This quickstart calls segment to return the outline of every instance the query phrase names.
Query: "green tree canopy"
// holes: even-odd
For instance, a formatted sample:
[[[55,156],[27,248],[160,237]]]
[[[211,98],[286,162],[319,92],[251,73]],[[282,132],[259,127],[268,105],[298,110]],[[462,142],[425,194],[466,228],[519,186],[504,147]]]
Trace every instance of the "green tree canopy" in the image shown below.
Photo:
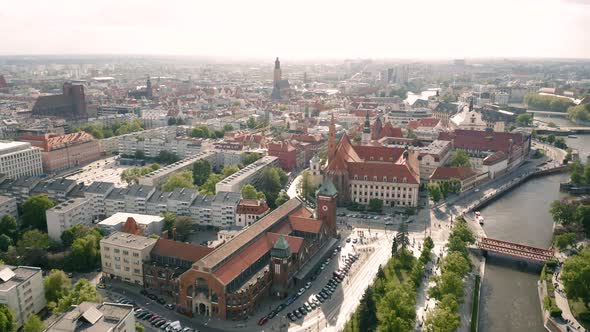
[[[0,221],[0,234],[4,234],[11,238],[13,240],[15,240],[17,233],[17,221],[13,216],[9,215],[4,215]]]
[[[524,113],[517,116],[516,121],[519,125],[524,126],[528,126],[532,124],[533,119],[531,115],[526,113]]]
[[[253,152],[251,152],[245,154],[243,160],[244,165],[248,165],[258,160],[262,157],[261,154]]]
[[[28,319],[25,323],[23,328],[23,332],[42,332],[45,330],[45,326],[43,322],[37,315],[33,314],[31,314]]]
[[[180,241],[186,241],[188,238],[190,234],[191,228],[192,230],[193,221],[190,217],[184,216],[181,216],[177,217],[174,224],[176,229],[177,239]]]
[[[89,283],[87,279],[82,278],[76,283],[71,291],[66,295],[59,300],[57,306],[54,311],[58,313],[62,313],[67,311],[72,305],[77,305],[85,301],[94,302],[101,302],[102,298],[93,285]]]
[[[586,308],[590,308],[590,249],[584,249],[584,250],[575,255],[571,256],[563,265],[561,276],[568,298],[577,299],[583,302]]]
[[[202,159],[200,160],[199,160],[193,164],[193,171],[194,183],[199,186],[203,185],[207,180],[212,172],[212,168],[211,164],[208,160]]]
[[[72,244],[72,249],[70,257],[73,270],[77,271],[86,272],[96,268],[100,262],[100,239],[103,237],[96,233],[92,233],[83,237],[75,239]]]
[[[200,193],[203,194],[214,195],[216,192],[215,188],[217,183],[222,180],[222,177],[218,174],[212,173],[202,186],[200,186]]]
[[[449,308],[445,306],[439,305],[431,311],[427,313],[426,319],[424,324],[425,326],[425,331],[430,332],[453,332],[457,330],[460,326],[460,315]]]
[[[34,195],[25,200],[22,206],[23,213],[22,216],[22,222],[24,227],[32,227],[41,230],[47,230],[46,216],[45,211],[55,206],[55,203],[49,199],[47,195]]]
[[[4,331],[11,332],[15,330],[14,317],[14,315],[10,309],[5,305],[4,304],[0,304],[0,331]]]
[[[551,204],[549,211],[553,218],[556,223],[564,225],[568,225],[574,222],[577,205],[578,203],[559,200],[554,200]]]
[[[366,291],[361,299],[358,310],[359,322],[359,331],[375,331],[377,326],[377,308],[374,299],[373,291],[371,287],[367,287]]]
[[[524,103],[528,106],[537,109],[546,111],[561,112],[566,112],[570,106],[576,105],[568,98],[561,97],[548,95],[542,95],[535,93],[528,93],[524,99]]]
[[[466,276],[471,269],[470,262],[464,256],[457,252],[451,252],[443,258],[441,262],[441,268],[443,272],[452,272],[462,277]]]
[[[554,241],[555,246],[561,250],[564,250],[569,247],[575,244],[576,235],[577,234],[569,232],[571,233],[566,233],[558,235],[555,236]]]
[[[470,167],[470,163],[469,156],[464,150],[458,149],[457,149],[451,159],[451,161],[452,165],[456,167],[463,166]]]
[[[239,171],[239,167],[237,165],[233,165],[231,166],[225,166],[222,171],[221,174],[223,178],[225,178]]]
[[[375,212],[381,212],[383,209],[383,200],[373,198],[369,200],[369,210]]]
[[[175,190],[173,189],[180,188],[195,188],[194,184],[193,173],[189,170],[177,172],[169,176],[165,183],[162,186],[162,191],[167,192],[171,192]]]
[[[280,206],[289,200],[291,198],[285,193],[281,193],[278,197],[275,202],[275,206]]]
[[[59,300],[68,294],[70,290],[71,286],[71,279],[67,277],[66,273],[63,271],[54,269],[49,272],[48,276],[43,280],[44,284],[45,298],[48,303],[53,303],[53,306],[55,306]]]
[[[241,192],[242,198],[245,199],[256,199],[257,197],[257,191],[255,187],[249,184],[248,184],[244,186],[243,186],[240,192]]]
[[[437,299],[437,300],[441,300],[443,296],[447,294],[451,294],[457,299],[462,299],[464,294],[464,287],[462,279],[457,273],[451,272],[447,272],[440,275],[435,275],[430,278],[436,283],[428,291],[429,295]]]
[[[431,183],[427,185],[428,193],[433,202],[439,202],[442,198],[442,194],[438,185],[439,184]]]
[[[0,237],[0,251],[5,252],[3,251],[7,251],[10,246],[13,245],[12,239],[7,235],[5,234],[1,234]]]
[[[399,284],[392,284],[387,290],[385,294],[378,304],[378,318],[380,325],[380,330],[385,331],[412,331],[414,327],[415,315],[415,294],[406,287]]]

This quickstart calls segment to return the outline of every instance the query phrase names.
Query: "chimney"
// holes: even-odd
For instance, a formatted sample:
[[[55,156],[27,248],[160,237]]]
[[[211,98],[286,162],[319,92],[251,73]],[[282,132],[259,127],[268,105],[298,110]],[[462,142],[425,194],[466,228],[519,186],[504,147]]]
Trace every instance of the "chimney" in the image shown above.
[[[172,238],[175,242],[177,238],[176,233],[176,227],[173,227],[172,232]]]

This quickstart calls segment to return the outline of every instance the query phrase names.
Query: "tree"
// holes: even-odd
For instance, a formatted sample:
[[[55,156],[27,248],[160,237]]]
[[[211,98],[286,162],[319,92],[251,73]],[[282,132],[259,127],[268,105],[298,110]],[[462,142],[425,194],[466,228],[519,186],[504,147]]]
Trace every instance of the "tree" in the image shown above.
[[[174,226],[174,223],[176,219],[176,214],[168,212],[166,212],[162,214],[163,219],[164,217],[164,222],[163,231],[168,231],[168,235],[172,235],[172,230]]]
[[[576,234],[574,233],[563,233],[565,234],[556,235],[554,241],[555,246],[561,250],[564,250],[570,246],[574,245],[575,244]]]
[[[379,265],[376,277],[380,280],[384,280],[385,278],[385,274],[383,269],[381,265]]]
[[[302,197],[307,198],[308,198],[310,194],[313,190],[313,187],[311,181],[311,174],[308,170],[304,170],[301,175],[301,179],[298,184],[298,189],[300,192]]]
[[[243,199],[257,199],[257,193],[258,193],[255,187],[249,184],[248,184],[244,186],[243,186],[240,192]]]
[[[547,140],[547,141],[549,144],[553,144],[554,143],[556,139],[555,135],[552,134],[548,135]]]
[[[10,332],[15,330],[14,318],[14,314],[12,312],[6,305],[2,304],[0,304],[0,331],[5,331]]]
[[[581,225],[584,229],[587,235],[590,235],[590,205],[579,205],[576,209],[575,216],[576,222]]]
[[[100,242],[101,236],[96,234],[89,234],[83,237],[75,239],[72,245],[72,251],[70,257],[71,263],[74,270],[84,272],[94,269],[100,263]]]
[[[223,127],[223,131],[226,132],[230,132],[234,130],[233,126],[230,124],[225,124]]]
[[[0,237],[0,251],[7,251],[10,245],[11,247],[12,243],[13,245],[12,240],[9,236],[5,234],[1,234]]]
[[[135,152],[135,159],[144,159],[145,157],[145,152],[142,150],[137,149]]]
[[[212,168],[211,164],[208,160],[202,159],[200,160],[199,160],[193,164],[193,171],[194,183],[199,186],[203,185],[207,180],[212,172]]]
[[[261,158],[261,154],[253,152],[251,152],[245,154],[243,160],[244,165],[246,165],[246,166],[256,161]]]
[[[584,249],[584,250],[575,255],[570,257],[563,265],[561,276],[568,298],[573,299],[577,299],[583,302],[586,308],[590,308],[590,249]]]
[[[45,299],[50,305],[50,307],[55,306],[58,302],[58,301],[69,293],[71,285],[71,279],[67,277],[65,271],[53,269],[55,270],[51,270],[47,277],[43,281],[44,285]]]
[[[401,245],[402,251],[405,251],[406,247],[410,244],[408,231],[407,228],[407,224],[405,223],[401,223],[396,234],[395,239],[398,246]]]
[[[63,232],[61,236],[62,243],[64,246],[69,248],[72,244],[76,238],[78,238],[82,237],[89,232],[89,227],[86,226],[81,224],[79,224],[70,227]]]
[[[225,178],[239,171],[239,167],[237,165],[233,165],[231,166],[225,166],[222,171],[221,173],[223,178]]]
[[[143,326],[139,323],[137,323],[136,322],[135,327],[136,332],[143,332],[145,331]]]
[[[551,203],[549,211],[553,218],[554,222],[564,225],[568,225],[573,223],[575,215],[577,204],[573,202],[562,201],[560,200],[556,200]]]
[[[17,220],[12,216],[7,214],[3,216],[0,220],[0,234],[4,234],[14,240],[16,236],[17,232]]]
[[[463,242],[466,244],[471,244],[475,243],[475,236],[467,224],[464,220],[459,219],[453,228],[450,237],[454,237],[458,238]]]
[[[174,225],[176,229],[176,233],[178,241],[185,241],[187,240],[191,230],[192,229],[193,221],[190,217],[184,216],[180,216],[176,218]]]
[[[464,291],[464,287],[462,279],[459,275],[453,272],[447,272],[440,275],[435,275],[430,278],[436,283],[428,291],[429,295],[437,299],[437,300],[441,300],[443,296],[447,294],[451,294],[457,299],[463,299]]]
[[[171,192],[175,190],[173,189],[180,188],[194,188],[194,184],[193,173],[189,170],[184,170],[186,171],[177,172],[169,176],[165,183],[162,186],[162,191],[167,192]]]
[[[531,125],[533,119],[531,115],[526,113],[524,113],[517,116],[516,121],[519,125],[524,126],[530,126],[530,123]]]
[[[442,259],[441,266],[441,270],[443,273],[452,272],[457,274],[462,277],[466,276],[471,269],[470,262],[464,256],[457,252],[451,252]]]
[[[275,206],[280,206],[289,200],[291,198],[285,193],[281,193],[277,199],[275,201]]]
[[[433,202],[435,202],[435,203],[441,200],[442,198],[442,194],[439,186],[437,185],[439,184],[432,183],[427,185],[427,187],[429,195]]]
[[[176,118],[172,117],[170,117],[167,122],[168,126],[172,126],[176,125],[177,121],[176,123]]]
[[[411,291],[406,286],[398,284],[392,284],[386,291],[384,295],[379,302],[378,308],[377,310],[378,320],[380,324],[379,329],[383,331],[410,331],[414,328],[415,312],[415,294]]]
[[[257,127],[257,122],[255,118],[254,117],[250,117],[247,121],[247,127],[251,129],[253,129]]]
[[[276,166],[271,168],[267,168],[262,172],[260,182],[260,188],[257,188],[266,194],[267,200],[267,204],[272,208],[276,207],[275,204],[278,194],[281,189],[281,179],[278,172]]]
[[[424,247],[428,248],[429,251],[433,249],[434,247],[434,243],[431,237],[429,235],[424,241]]]
[[[23,233],[22,237],[18,243],[18,247],[23,250],[31,248],[38,248],[44,250],[48,249],[51,245],[51,241],[49,238],[47,233],[43,233],[35,228],[34,230],[30,230]]]
[[[58,313],[62,313],[67,311],[72,305],[77,305],[84,301],[95,302],[101,302],[102,298],[93,285],[89,283],[87,279],[82,278],[76,283],[71,291],[66,295],[59,300],[54,312]]]
[[[215,188],[217,183],[222,180],[221,176],[213,173],[209,177],[201,187],[200,185],[200,192],[201,194],[214,195],[216,191]]]
[[[377,316],[376,314],[377,310],[372,288],[368,286],[360,302],[358,310],[359,327],[359,331],[373,331],[376,329],[377,321]]]
[[[165,150],[162,150],[158,155],[158,157],[156,157],[156,161],[160,163],[167,164],[171,164],[176,162],[180,160],[180,159],[176,153]]]
[[[46,216],[45,211],[55,206],[55,203],[49,199],[47,195],[34,195],[25,200],[22,206],[23,213],[22,216],[22,222],[24,227],[32,227],[41,230],[47,230]]]
[[[452,310],[452,309],[445,306],[440,305],[435,307],[432,311],[428,312],[426,318],[424,325],[425,325],[425,331],[430,332],[453,332],[457,330],[460,326],[460,315]]]
[[[46,329],[44,324],[38,316],[34,314],[31,314],[28,319],[25,323],[23,328],[23,332],[42,332]]]
[[[470,167],[470,163],[469,156],[464,150],[458,149],[457,149],[451,159],[451,162],[453,166],[458,167],[463,166]]]
[[[369,210],[375,212],[381,212],[383,209],[383,201],[379,199],[373,198],[369,200]]]

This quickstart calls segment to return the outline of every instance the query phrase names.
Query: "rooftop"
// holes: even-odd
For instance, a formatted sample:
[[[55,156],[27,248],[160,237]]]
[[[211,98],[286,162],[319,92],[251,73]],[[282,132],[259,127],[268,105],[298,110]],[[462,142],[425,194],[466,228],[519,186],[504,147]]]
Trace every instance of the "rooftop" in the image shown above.
[[[4,141],[0,141],[0,155],[3,155],[17,152],[31,148],[31,144],[30,143],[22,142]]]
[[[41,269],[36,267],[32,267],[20,266],[16,267],[5,265],[0,265],[0,292],[7,291],[12,288],[27,280],[37,273],[42,273]]]
[[[158,222],[164,219],[160,216],[140,214],[130,213],[118,212],[107,218],[99,223],[99,225],[110,226],[118,225],[118,224],[126,222],[127,218],[132,218],[139,224],[149,224],[153,222]]]
[[[70,310],[59,317],[60,318],[47,328],[46,332],[96,332],[115,331],[115,329],[128,315],[133,313],[133,306],[124,304],[112,303],[105,303],[101,304],[90,302],[83,302],[76,306],[72,306]]]
[[[141,250],[150,246],[154,245],[157,241],[157,239],[136,235],[120,232],[114,232],[109,236],[103,239],[99,242],[106,244],[120,246],[129,248],[134,249]]]

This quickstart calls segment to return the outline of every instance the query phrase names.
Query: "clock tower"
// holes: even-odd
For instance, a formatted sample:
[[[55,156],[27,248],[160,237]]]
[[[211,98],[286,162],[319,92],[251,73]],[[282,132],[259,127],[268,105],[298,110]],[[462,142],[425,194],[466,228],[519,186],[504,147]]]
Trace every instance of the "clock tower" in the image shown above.
[[[323,222],[330,236],[336,237],[337,233],[336,221],[337,199],[338,192],[332,181],[329,177],[324,177],[322,184],[316,193],[317,203],[317,218]]]

